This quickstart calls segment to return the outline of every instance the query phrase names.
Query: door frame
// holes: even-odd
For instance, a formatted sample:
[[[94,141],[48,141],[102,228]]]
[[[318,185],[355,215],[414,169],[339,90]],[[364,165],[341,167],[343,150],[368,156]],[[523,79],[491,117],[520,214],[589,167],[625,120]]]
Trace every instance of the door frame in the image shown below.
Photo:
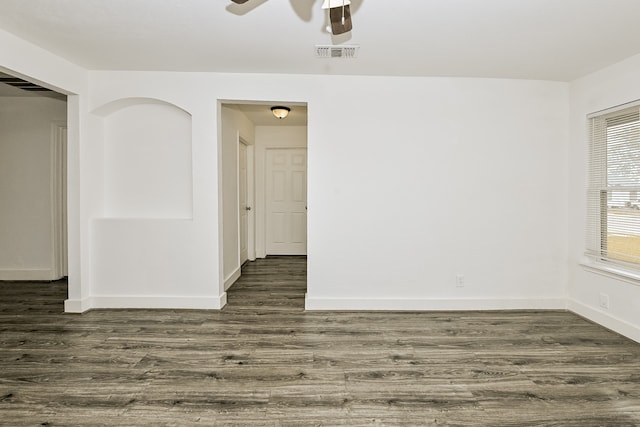
[[[68,276],[68,260],[67,193],[67,152],[68,128],[66,122],[52,122],[51,127],[50,149],[51,154],[50,183],[51,207],[51,254],[52,259],[51,264],[51,279],[56,280]]]
[[[254,145],[247,142],[247,140],[240,135],[238,135],[236,159],[238,163],[237,195],[238,207],[240,199],[240,175],[241,171],[240,164],[240,148],[243,144],[246,148],[246,182],[247,187],[246,191],[247,205],[252,208],[248,212],[247,225],[247,253],[249,262],[256,260],[255,237],[255,219],[256,213],[255,204],[255,176]],[[239,209],[238,214],[238,264],[242,266],[241,249],[241,217],[242,213]]]
[[[265,217],[266,213],[264,191],[265,193],[264,183],[259,182],[265,178],[265,153],[267,148],[308,148],[307,138],[309,125],[305,126],[305,139],[293,141],[282,141],[267,139],[245,138],[251,134],[241,135],[238,129],[236,136],[236,145],[240,138],[248,142],[251,151],[249,155],[253,164],[249,169],[254,175],[250,182],[253,187],[253,221],[249,222],[254,232],[249,234],[253,239],[253,249],[249,259],[266,258],[265,241]],[[254,104],[267,106],[284,104],[289,105],[303,105],[308,107],[308,101],[275,101],[254,100],[243,98],[219,98],[217,102],[218,114],[218,125],[217,144],[219,157],[217,166],[219,183],[218,202],[218,234],[220,238],[218,242],[219,256],[219,278],[221,285],[221,291],[225,291],[239,278],[241,273],[239,269],[227,277],[224,269],[225,261],[225,256],[231,255],[240,259],[239,248],[237,254],[225,254],[224,245],[222,237],[224,230],[224,217],[223,210],[225,195],[222,188],[223,166],[223,146],[225,142],[223,129],[225,120],[223,109],[226,105],[245,104]],[[235,161],[228,157],[225,161]],[[239,230],[235,230],[238,234],[239,240]]]

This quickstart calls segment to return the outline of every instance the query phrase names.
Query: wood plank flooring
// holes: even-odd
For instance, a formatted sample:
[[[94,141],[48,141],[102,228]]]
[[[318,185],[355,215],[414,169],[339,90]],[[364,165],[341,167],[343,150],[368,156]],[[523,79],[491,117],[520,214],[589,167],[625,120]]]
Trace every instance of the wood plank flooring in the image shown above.
[[[247,264],[239,281],[229,290],[227,307],[221,311],[135,310],[97,310],[80,315],[62,314],[66,283],[0,283],[0,426],[358,426],[640,426],[640,345],[572,314],[558,311],[406,313],[390,312],[303,312],[307,260],[302,257],[274,257]]]

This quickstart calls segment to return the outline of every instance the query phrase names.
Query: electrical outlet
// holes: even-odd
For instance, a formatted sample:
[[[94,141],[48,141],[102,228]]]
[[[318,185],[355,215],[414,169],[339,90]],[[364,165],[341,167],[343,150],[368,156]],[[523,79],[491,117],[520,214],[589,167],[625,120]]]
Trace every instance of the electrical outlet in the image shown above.
[[[465,283],[465,279],[464,275],[460,274],[456,275],[456,287],[464,287]]]
[[[609,297],[608,295],[604,293],[600,293],[599,296],[599,303],[600,307],[607,310],[610,308],[610,304]]]

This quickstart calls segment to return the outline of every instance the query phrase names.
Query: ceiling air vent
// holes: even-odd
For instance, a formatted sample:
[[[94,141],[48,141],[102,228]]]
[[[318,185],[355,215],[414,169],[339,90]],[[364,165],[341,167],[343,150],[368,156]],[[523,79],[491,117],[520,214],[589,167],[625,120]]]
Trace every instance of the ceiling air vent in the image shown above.
[[[318,58],[338,58],[353,59],[357,57],[359,46],[351,45],[340,46],[326,45],[315,45],[315,56]]]

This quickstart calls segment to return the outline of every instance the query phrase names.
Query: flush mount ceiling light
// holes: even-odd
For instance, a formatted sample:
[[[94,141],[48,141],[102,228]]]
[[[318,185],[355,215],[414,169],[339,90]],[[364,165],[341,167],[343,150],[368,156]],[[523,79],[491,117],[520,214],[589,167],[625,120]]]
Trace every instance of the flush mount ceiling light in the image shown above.
[[[279,119],[283,119],[286,118],[291,110],[289,107],[281,106],[274,106],[270,108],[275,117]]]
[[[333,35],[337,35],[346,33],[352,30],[351,10],[350,9],[351,0],[323,0],[321,8],[325,10],[329,10],[329,16],[330,24],[327,28]],[[250,0],[231,0],[232,2],[240,5],[248,2]]]

